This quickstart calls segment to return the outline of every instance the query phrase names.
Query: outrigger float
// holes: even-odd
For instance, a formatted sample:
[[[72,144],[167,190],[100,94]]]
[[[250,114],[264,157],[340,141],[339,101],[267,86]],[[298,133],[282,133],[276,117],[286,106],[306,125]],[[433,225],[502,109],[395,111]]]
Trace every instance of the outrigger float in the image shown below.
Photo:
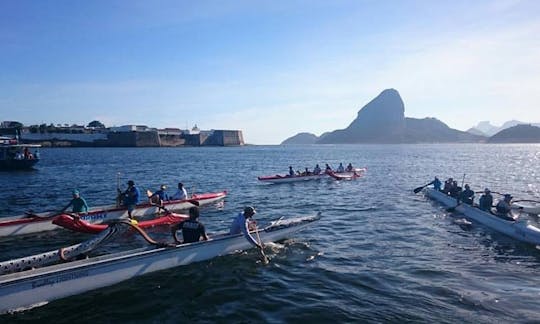
[[[519,217],[515,220],[504,219],[499,216],[464,203],[458,203],[457,199],[437,190],[430,188],[425,189],[426,196],[460,213],[473,220],[486,226],[493,230],[501,233],[520,241],[536,245],[540,245],[540,229],[537,225],[530,224],[527,218],[523,218]]]
[[[141,275],[205,260],[254,247],[240,234],[236,235],[220,234],[212,235],[211,240],[178,245],[155,242],[145,237],[154,246],[67,262],[65,260],[77,259],[101,243],[111,239],[117,233],[121,231],[121,226],[128,221],[126,219],[112,225],[89,241],[66,248],[20,259],[0,262],[0,299],[0,314],[22,310],[43,305],[54,300],[109,286]],[[286,220],[282,219],[271,222],[267,227],[259,229],[260,241],[265,243],[278,241],[288,238],[294,233],[311,225],[321,217],[319,212],[316,216],[299,217]],[[64,259],[64,263],[49,265]]]
[[[53,230],[61,228],[53,224],[53,220],[61,213],[55,212],[45,212],[43,213],[28,213],[30,214],[11,217],[0,218],[0,237],[12,236]],[[110,205],[91,208],[88,213],[79,215],[81,220],[93,224],[98,224],[115,220],[128,218],[128,213],[127,208],[123,206]],[[217,202],[224,199],[227,194],[227,190],[222,192],[197,194],[192,195],[190,199],[165,201],[162,206],[171,211],[181,210],[185,210],[195,205],[201,206]],[[156,215],[162,208],[150,203],[144,203],[137,206],[132,215],[138,219]]]

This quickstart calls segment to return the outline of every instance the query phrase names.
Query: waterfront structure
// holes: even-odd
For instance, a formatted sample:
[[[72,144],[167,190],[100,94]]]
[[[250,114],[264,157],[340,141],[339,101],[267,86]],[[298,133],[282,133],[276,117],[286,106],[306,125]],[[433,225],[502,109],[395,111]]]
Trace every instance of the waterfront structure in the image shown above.
[[[179,128],[168,128],[160,129],[149,127],[145,125],[125,125],[106,128],[85,127],[78,125],[48,125],[43,124],[19,128],[20,140],[26,143],[33,143],[48,147],[54,146],[101,147],[166,147],[189,146],[240,146],[245,144],[241,130],[200,130],[196,125],[191,129],[183,130]],[[9,128],[0,128],[0,134],[14,132]],[[4,126],[15,122],[4,122]]]

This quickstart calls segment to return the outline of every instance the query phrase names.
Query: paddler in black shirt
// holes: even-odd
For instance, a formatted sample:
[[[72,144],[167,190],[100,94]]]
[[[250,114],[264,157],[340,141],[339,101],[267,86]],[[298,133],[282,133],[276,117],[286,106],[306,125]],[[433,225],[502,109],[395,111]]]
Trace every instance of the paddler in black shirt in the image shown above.
[[[181,229],[183,238],[183,244],[187,243],[198,242],[202,236],[203,240],[209,239],[205,231],[204,225],[198,221],[199,215],[199,209],[196,207],[191,207],[189,210],[189,219],[177,225],[172,227],[172,233],[176,243],[180,243],[177,237],[177,231]]]

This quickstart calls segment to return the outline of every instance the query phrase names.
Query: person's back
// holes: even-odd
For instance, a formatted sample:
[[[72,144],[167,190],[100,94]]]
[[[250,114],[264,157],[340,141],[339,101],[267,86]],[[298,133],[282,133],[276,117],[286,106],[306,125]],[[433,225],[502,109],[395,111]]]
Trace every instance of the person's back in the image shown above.
[[[313,174],[318,175],[320,174],[321,170],[318,164],[317,163],[314,169]]]
[[[479,202],[479,208],[482,210],[487,211],[491,211],[491,210],[493,203],[493,198],[488,188],[487,187],[484,191],[484,194],[480,197]]]
[[[190,218],[179,225],[172,228],[173,235],[176,241],[179,242],[176,236],[176,232],[178,229],[182,229],[183,243],[191,243],[200,241],[201,237],[204,240],[209,240],[205,230],[205,226],[198,220],[199,216],[199,209],[196,207],[190,207],[189,212]]]
[[[461,191],[460,200],[467,204],[472,205],[474,200],[474,191],[471,190],[468,184],[465,185],[465,189],[462,193]]]
[[[511,208],[510,204],[511,198],[511,196],[507,194],[503,197],[505,198],[501,200],[500,199],[496,206],[496,210],[498,214],[505,215],[510,212]]]
[[[340,163],[337,169],[338,174],[339,173],[343,173],[345,170],[343,165],[341,164],[343,163]]]
[[[353,164],[349,163],[346,169],[347,172],[352,172],[354,170],[352,165]]]
[[[196,220],[188,220],[181,223],[182,234],[183,236],[183,243],[187,243],[198,242],[205,231],[204,226],[203,224]]]

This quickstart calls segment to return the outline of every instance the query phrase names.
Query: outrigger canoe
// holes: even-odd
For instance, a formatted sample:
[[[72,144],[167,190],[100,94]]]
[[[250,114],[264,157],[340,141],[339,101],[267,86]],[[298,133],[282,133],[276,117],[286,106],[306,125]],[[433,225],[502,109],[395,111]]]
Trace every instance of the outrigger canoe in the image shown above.
[[[512,209],[518,210],[518,211],[527,213],[535,215],[539,215],[540,213],[540,202],[534,201],[524,200],[522,200],[518,202],[513,202],[511,205]]]
[[[326,174],[322,173],[317,175],[313,174],[305,175],[296,175],[292,176],[288,175],[280,175],[264,176],[258,177],[258,180],[263,182],[272,183],[284,183],[297,182],[313,180],[321,179],[327,176]]]
[[[476,207],[464,203],[458,204],[456,199],[444,193],[431,188],[425,190],[425,192],[428,197],[441,203],[447,207],[449,207],[471,219],[488,227],[493,230],[501,233],[518,240],[536,245],[540,245],[540,228],[534,225],[528,223],[527,219],[518,219],[514,221],[502,218],[489,212],[484,211]]]
[[[0,218],[0,237],[20,235],[52,230],[60,228],[51,222],[58,216],[58,212],[46,212],[34,214]],[[80,214],[80,219],[89,223],[97,224],[118,219],[124,219],[128,217],[127,207],[121,206],[110,205],[91,208],[87,214]],[[165,201],[163,204],[168,210],[175,211],[188,209],[196,204],[201,206],[213,203],[224,199],[227,194],[226,190],[221,192],[197,194],[192,195],[190,199]],[[140,218],[152,216],[159,212],[160,208],[153,204],[148,203],[144,203],[137,206],[132,215],[136,218]]]
[[[349,172],[343,172],[327,171],[327,174],[331,177],[337,180],[352,180],[361,177],[363,174],[367,169],[365,168],[359,168]]]
[[[93,224],[80,219],[79,217],[75,217],[67,214],[63,214],[56,216],[52,223],[54,224],[73,231],[92,234],[96,234],[101,232],[109,227],[109,224]],[[170,226],[178,224],[190,218],[188,215],[178,214],[170,212],[164,215],[151,219],[137,222],[138,227],[145,229],[160,226]]]
[[[367,168],[357,168],[350,172],[343,172],[339,173],[334,171],[328,171],[318,174],[303,174],[291,176],[289,175],[279,175],[263,176],[257,177],[259,181],[270,183],[282,183],[299,182],[327,178],[339,180],[349,180],[357,178],[363,175]]]
[[[33,269],[24,270],[25,261],[30,261],[34,256],[17,260],[23,271],[0,275],[0,313],[4,313],[27,309],[31,307],[43,305],[54,300],[109,286],[132,278],[157,271],[189,264],[232,253],[236,251],[249,249],[253,247],[241,234],[235,235],[223,234],[212,235],[211,240],[163,247],[148,247],[51,265]],[[290,237],[293,233],[301,230],[311,225],[320,218],[320,213],[315,216],[307,216],[271,222],[269,226],[259,229],[260,239],[264,243],[279,241]],[[110,240],[114,232],[118,230],[116,226],[111,226],[92,240]],[[0,263],[1,268],[4,264],[13,265],[12,260]],[[76,252],[72,252],[69,257],[74,258]]]

